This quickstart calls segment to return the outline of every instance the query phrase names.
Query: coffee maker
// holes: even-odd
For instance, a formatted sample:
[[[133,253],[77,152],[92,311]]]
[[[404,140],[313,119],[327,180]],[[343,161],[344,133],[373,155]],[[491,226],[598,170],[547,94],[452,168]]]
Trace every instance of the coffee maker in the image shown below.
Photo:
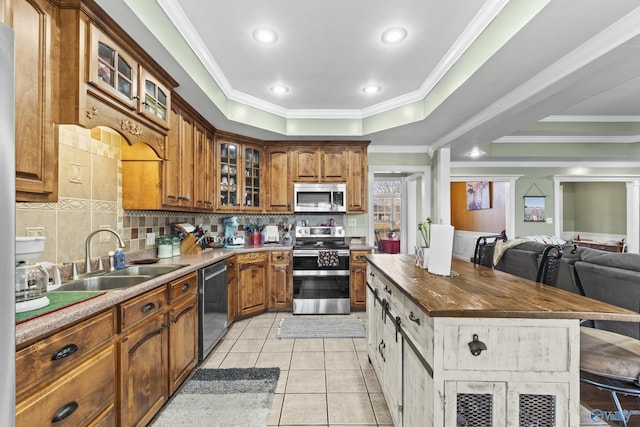
[[[237,228],[239,224],[236,216],[223,218],[223,223],[225,230],[224,243],[224,247],[231,248],[237,248],[244,247],[245,243],[244,235],[237,235]]]
[[[59,271],[56,265],[50,262],[42,262],[30,265],[30,261],[39,257],[44,249],[45,241],[45,237],[36,236],[38,237],[16,237],[16,268],[15,275],[16,279],[15,288],[16,313],[38,309],[47,306],[50,302],[45,293],[60,287],[61,283]],[[49,268],[54,272],[54,277],[51,284],[47,268]]]

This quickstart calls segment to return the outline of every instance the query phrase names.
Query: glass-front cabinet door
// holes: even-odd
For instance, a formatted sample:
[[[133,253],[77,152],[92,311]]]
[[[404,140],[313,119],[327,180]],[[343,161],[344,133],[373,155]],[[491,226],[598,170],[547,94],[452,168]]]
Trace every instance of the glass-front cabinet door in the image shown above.
[[[137,93],[138,63],[112,40],[103,33],[96,26],[90,26],[91,46],[90,73],[89,81],[128,107],[135,108],[136,97]]]
[[[259,210],[261,206],[260,183],[262,178],[261,173],[262,151],[256,147],[245,146],[244,151],[245,155],[244,160],[244,199],[243,203],[245,208],[249,210]]]
[[[237,210],[240,206],[240,201],[238,197],[240,183],[238,181],[238,175],[240,163],[240,145],[232,142],[224,141],[219,141],[218,147],[219,163],[218,175],[219,181],[219,197],[218,201],[219,205],[219,209],[226,210]]]

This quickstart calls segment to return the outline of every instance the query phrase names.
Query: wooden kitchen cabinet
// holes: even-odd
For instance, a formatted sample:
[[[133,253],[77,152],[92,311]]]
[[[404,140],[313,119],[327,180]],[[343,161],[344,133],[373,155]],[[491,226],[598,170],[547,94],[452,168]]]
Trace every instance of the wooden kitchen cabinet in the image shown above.
[[[198,305],[197,294],[198,288],[196,272],[169,283],[170,300],[169,315],[169,366],[168,370],[169,376],[169,396],[173,394],[196,366],[198,361]]]
[[[199,210],[206,211],[213,211],[215,206],[214,177],[215,141],[214,133],[203,126],[202,123],[197,122],[195,128],[194,155],[194,207]]]
[[[347,151],[347,184],[346,188],[347,196],[347,213],[366,213],[368,204],[368,169],[367,146],[350,146]]]
[[[292,263],[292,255],[291,251],[270,251],[269,276],[269,302],[268,309],[274,309],[289,310],[293,308],[293,286]]]
[[[265,211],[272,213],[289,213],[293,212],[293,186],[291,181],[289,172],[290,158],[290,152],[288,148],[283,146],[269,146],[265,148],[267,176],[267,199]]]
[[[346,157],[344,151],[344,147],[336,147],[326,148],[315,146],[297,147],[292,150],[292,155],[293,177],[294,182],[345,182],[346,178],[345,174],[346,170]]]
[[[48,0],[17,0],[4,3],[3,22],[13,29],[15,50],[15,134],[16,201],[35,202],[56,202],[58,195],[58,141],[56,123],[58,118],[59,78],[58,65],[60,58],[58,13],[56,8]]]
[[[59,122],[63,124],[76,124],[89,128],[104,126],[118,131],[131,145],[142,142],[152,147],[160,158],[165,158],[166,140],[171,104],[171,92],[178,83],[167,73],[95,3],[71,0],[58,10],[60,26],[60,48],[65,54],[59,62],[60,82],[59,111]]]
[[[238,316],[241,317],[261,312],[266,310],[267,284],[267,252],[252,252],[250,253],[238,254],[236,259],[237,263],[238,295]]]
[[[82,425],[114,413],[116,394],[116,361],[114,341],[115,333],[115,321],[114,310],[110,309],[54,333],[16,351],[16,426],[50,425],[52,418],[62,410],[68,414],[65,418],[67,425]]]
[[[366,310],[366,261],[365,256],[371,253],[371,250],[352,250],[350,253],[350,300],[351,310]]]
[[[119,426],[145,426],[165,403],[168,398],[168,334],[166,309],[167,303],[167,288],[162,286],[118,305],[120,317],[120,327],[123,334],[119,344],[119,383],[120,387],[119,412]]]
[[[226,260],[227,276],[227,280],[228,284],[227,288],[228,302],[228,324],[229,326],[238,318],[238,284],[236,272],[237,266],[236,256],[232,256]]]
[[[261,143],[229,134],[216,132],[216,162],[217,170],[215,181],[218,190],[217,205],[217,210],[224,212],[236,212],[240,211],[253,212],[260,212],[264,205],[262,194],[265,173],[263,156],[264,152]]]
[[[162,186],[164,198],[164,205],[171,208],[186,208],[193,207],[193,188],[194,134],[195,124],[192,116],[175,101],[170,110],[170,127],[167,139],[167,157],[163,164],[163,177]]]

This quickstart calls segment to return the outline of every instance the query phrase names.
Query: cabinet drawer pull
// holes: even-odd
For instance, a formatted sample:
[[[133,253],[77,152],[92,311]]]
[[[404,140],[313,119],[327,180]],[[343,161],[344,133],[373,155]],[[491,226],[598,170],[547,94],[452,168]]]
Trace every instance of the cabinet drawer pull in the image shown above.
[[[361,260],[365,258],[365,256],[363,255],[359,255],[355,257],[357,260]]]
[[[378,347],[378,350],[384,362],[386,362],[386,358],[384,357],[383,350],[385,349],[386,345],[382,339]]]
[[[181,290],[184,291],[188,290],[191,286],[190,287],[190,283],[186,283],[182,286]]]
[[[234,263],[233,262],[229,262],[231,263],[228,263],[227,268],[232,268],[234,267]]]
[[[54,415],[51,421],[55,423],[63,420],[69,416],[74,412],[75,412],[79,405],[76,401],[71,401],[58,410]]]
[[[487,350],[487,348],[486,344],[479,340],[478,335],[474,333],[472,337],[472,341],[468,343],[471,353],[474,356],[479,356],[483,350]]]
[[[65,358],[73,354],[78,350],[78,346],[74,344],[70,344],[66,346],[59,350],[54,353],[51,359],[53,361],[57,361]]]
[[[392,290],[390,288],[389,289],[387,285],[385,285],[384,290],[386,292],[390,294],[392,293]]]
[[[142,307],[141,311],[142,313],[146,313],[152,310],[156,307],[154,303],[150,302],[151,303],[148,303],[144,306]]]
[[[280,255],[278,256],[277,257],[278,260],[283,260],[284,258],[284,256]]]
[[[420,325],[420,319],[414,316],[414,314],[411,310],[409,317],[409,320],[413,321],[419,325]]]
[[[372,272],[370,272],[370,276],[373,277],[375,277],[375,274]]]

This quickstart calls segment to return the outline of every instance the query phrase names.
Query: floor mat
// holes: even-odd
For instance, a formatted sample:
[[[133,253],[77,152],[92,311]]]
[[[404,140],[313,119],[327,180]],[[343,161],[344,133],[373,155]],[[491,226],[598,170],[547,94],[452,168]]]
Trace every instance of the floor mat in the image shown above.
[[[274,394],[280,372],[280,368],[234,368],[232,369],[199,369],[184,385],[159,414],[151,426],[158,427],[173,426],[208,427],[263,427],[267,425]]]
[[[351,338],[362,338],[366,337],[365,327],[361,319],[355,318],[284,318],[280,321],[277,338]]]

